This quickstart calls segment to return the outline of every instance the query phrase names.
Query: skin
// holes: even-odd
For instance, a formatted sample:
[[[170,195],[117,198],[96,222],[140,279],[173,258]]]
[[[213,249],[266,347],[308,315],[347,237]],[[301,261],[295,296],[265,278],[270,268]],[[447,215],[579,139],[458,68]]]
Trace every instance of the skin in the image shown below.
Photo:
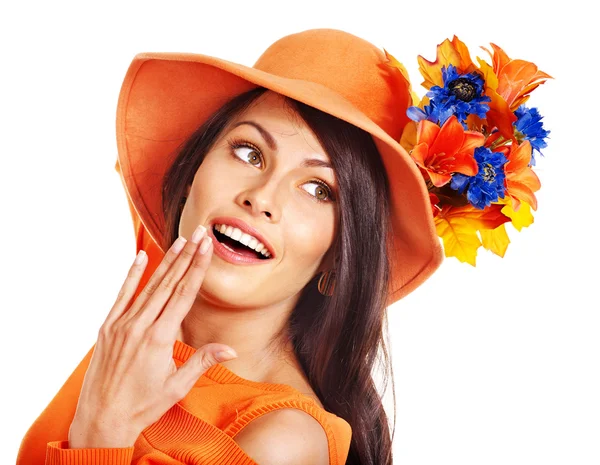
[[[272,338],[286,323],[303,287],[320,271],[332,267],[327,253],[336,234],[337,214],[336,201],[318,203],[315,199],[319,185],[311,181],[312,177],[324,180],[335,192],[337,188],[333,169],[322,167],[299,167],[303,159],[312,158],[329,161],[329,157],[307,125],[285,105],[281,96],[267,91],[255,104],[232,121],[207,155],[188,190],[187,202],[181,214],[180,234],[188,238],[199,223],[208,228],[216,216],[231,216],[240,218],[256,228],[269,240],[275,251],[275,257],[258,265],[242,266],[231,264],[214,254],[197,299],[182,324],[178,338],[194,348],[213,342],[224,343],[234,348],[239,357],[223,365],[245,379],[262,382],[295,383],[304,391],[311,389],[298,375],[301,371],[290,345],[282,341],[269,345]],[[235,158],[228,142],[237,138],[259,147],[262,157],[256,166],[248,162],[253,149],[244,147],[235,149]],[[277,147],[272,150],[256,128],[247,124],[235,125],[243,120],[259,123],[272,137]]]
[[[320,178],[335,190],[334,172],[324,167],[299,168],[305,158],[329,159],[313,134],[289,109],[277,94],[267,93],[242,115],[231,123],[206,157],[188,190],[188,200],[181,216],[180,237],[171,247],[139,296],[131,303],[148,260],[142,252],[139,261],[133,264],[112,308],[99,331],[98,338],[82,387],[69,435],[69,448],[110,448],[131,447],[144,429],[154,423],[189,392],[199,377],[214,364],[228,362],[227,367],[240,376],[254,381],[289,384],[306,393],[312,392],[288,343],[271,344],[271,339],[285,325],[302,289],[313,276],[331,266],[331,248],[338,220],[335,202],[318,202],[311,196],[318,195],[311,178]],[[216,256],[205,228],[217,216],[240,217],[263,233],[275,248],[274,258],[252,266],[231,264]],[[232,136],[250,142],[260,149],[263,165],[256,166],[235,158],[227,142]],[[172,358],[172,349],[176,338],[198,349],[185,364],[177,368]],[[270,149],[255,127],[245,124],[233,127],[242,120],[258,123],[273,137],[278,149]],[[311,424],[316,437],[326,446],[322,428]],[[257,441],[247,436],[247,451]],[[219,351],[234,348],[234,354],[222,355]],[[248,148],[234,152],[248,155]],[[280,430],[279,416],[273,429]]]

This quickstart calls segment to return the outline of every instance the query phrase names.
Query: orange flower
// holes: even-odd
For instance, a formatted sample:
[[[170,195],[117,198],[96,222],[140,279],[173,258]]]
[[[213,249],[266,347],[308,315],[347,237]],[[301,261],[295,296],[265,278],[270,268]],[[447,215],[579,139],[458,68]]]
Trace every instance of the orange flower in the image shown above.
[[[478,165],[474,158],[473,154],[476,147],[483,145],[485,135],[472,131],[465,131],[455,116],[450,116],[441,128],[436,124],[427,120],[419,121],[417,128],[417,142],[410,154],[413,159],[419,167],[425,179],[429,178],[435,187],[441,187],[450,181],[452,173],[458,172],[468,176],[474,176],[478,171]]]
[[[534,193],[540,189],[541,185],[538,177],[529,165],[531,157],[531,145],[527,140],[518,145],[513,144],[504,151],[508,161],[505,165],[505,176],[506,192],[512,201],[512,206],[513,210],[518,210],[521,201],[526,202],[535,210],[537,209],[537,200]]]
[[[491,98],[489,105],[490,108],[486,115],[486,124],[489,130],[495,127],[498,128],[499,133],[491,134],[486,141],[486,146],[489,146],[494,139],[498,136],[502,136],[505,140],[514,140],[515,144],[513,125],[517,119],[510,107],[502,95],[500,95],[497,89],[499,84],[498,79],[491,66],[486,62],[478,58],[478,60],[485,83],[485,94]]]
[[[498,85],[496,90],[499,95],[503,97],[510,107],[511,111],[515,111],[518,107],[529,99],[529,94],[537,87],[553,77],[539,70],[535,64],[521,59],[512,59],[499,47],[491,42],[494,54],[484,47],[480,47],[488,52],[493,61],[493,70],[498,79]]]

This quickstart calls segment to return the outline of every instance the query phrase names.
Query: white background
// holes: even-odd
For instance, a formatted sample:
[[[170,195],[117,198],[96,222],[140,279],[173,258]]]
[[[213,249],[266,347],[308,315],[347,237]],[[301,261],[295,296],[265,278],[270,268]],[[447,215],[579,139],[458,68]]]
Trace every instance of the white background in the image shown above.
[[[598,277],[598,103],[597,26],[582,2],[502,1],[495,2],[397,1],[332,2],[312,1],[294,2],[117,2],[14,2],[0,13],[1,136],[0,141],[2,275],[0,341],[2,362],[1,463],[14,463],[21,438],[95,341],[97,330],[111,307],[136,251],[125,195],[116,171],[115,112],[119,88],[133,55],[145,51],[201,52],[249,65],[277,38],[309,28],[328,27],[346,30],[386,49],[406,65],[418,94],[424,95],[416,59],[418,53],[433,61],[437,44],[455,34],[468,45],[473,56],[488,57],[479,47],[495,42],[514,58],[530,60],[555,78],[534,91],[529,104],[538,107],[552,136],[536,171],[542,182],[534,224],[519,233],[511,226],[507,228],[512,241],[504,260],[481,249],[476,268],[448,258],[436,274],[412,294],[390,308],[390,328],[397,395],[397,425],[394,443],[395,462],[407,465],[436,464],[600,464],[600,306],[597,301]]]

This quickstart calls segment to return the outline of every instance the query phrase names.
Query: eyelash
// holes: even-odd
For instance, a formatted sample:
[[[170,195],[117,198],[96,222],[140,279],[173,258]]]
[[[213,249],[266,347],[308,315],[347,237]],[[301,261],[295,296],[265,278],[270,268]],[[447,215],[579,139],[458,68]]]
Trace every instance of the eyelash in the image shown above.
[[[255,151],[259,154],[262,160],[263,156],[261,150],[255,145],[244,140],[240,139],[233,139],[228,142],[230,147],[232,156],[239,161],[246,164],[251,164],[242,160],[241,158],[235,155],[235,149],[244,147],[251,149]],[[333,190],[328,184],[323,181],[319,179],[311,179],[306,183],[315,183],[321,186],[327,191],[328,195],[328,199],[320,199],[313,195],[311,195],[314,199],[316,201],[320,203],[325,202],[330,202],[335,200],[335,196],[333,194]]]

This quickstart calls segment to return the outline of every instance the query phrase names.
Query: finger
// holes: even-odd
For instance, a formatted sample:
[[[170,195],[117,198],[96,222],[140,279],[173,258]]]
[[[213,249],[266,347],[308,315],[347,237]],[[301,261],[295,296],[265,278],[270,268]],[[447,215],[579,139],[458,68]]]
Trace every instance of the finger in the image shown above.
[[[167,381],[166,386],[167,390],[174,393],[174,396],[177,397],[176,402],[182,399],[187,395],[201,375],[212,366],[218,363],[224,362],[238,357],[237,353],[231,347],[224,344],[216,343],[212,343],[204,346],[199,349],[181,366],[177,370]]]
[[[199,243],[206,234],[206,229],[200,225],[193,234],[191,240],[187,242],[183,249],[154,292],[148,299],[146,303],[138,313],[136,319],[136,323],[146,327],[150,326],[154,322],[173,294],[181,279],[185,274],[198,248]]]
[[[163,258],[163,259],[142,291],[138,296],[127,313],[129,319],[134,318],[143,307],[151,296],[152,296],[179,255],[184,248],[188,240],[181,236],[176,240],[175,240]]]
[[[118,294],[114,304],[107,317],[103,325],[109,325],[118,318],[126,311],[131,299],[134,295],[147,264],[147,255],[144,250],[140,250],[129,270],[126,278]]]
[[[183,320],[188,313],[197,296],[203,281],[212,256],[212,240],[210,236],[205,236],[195,253],[191,263],[184,276],[180,281],[164,309],[157,319],[153,330],[160,332],[167,337],[173,338],[179,329]]]

